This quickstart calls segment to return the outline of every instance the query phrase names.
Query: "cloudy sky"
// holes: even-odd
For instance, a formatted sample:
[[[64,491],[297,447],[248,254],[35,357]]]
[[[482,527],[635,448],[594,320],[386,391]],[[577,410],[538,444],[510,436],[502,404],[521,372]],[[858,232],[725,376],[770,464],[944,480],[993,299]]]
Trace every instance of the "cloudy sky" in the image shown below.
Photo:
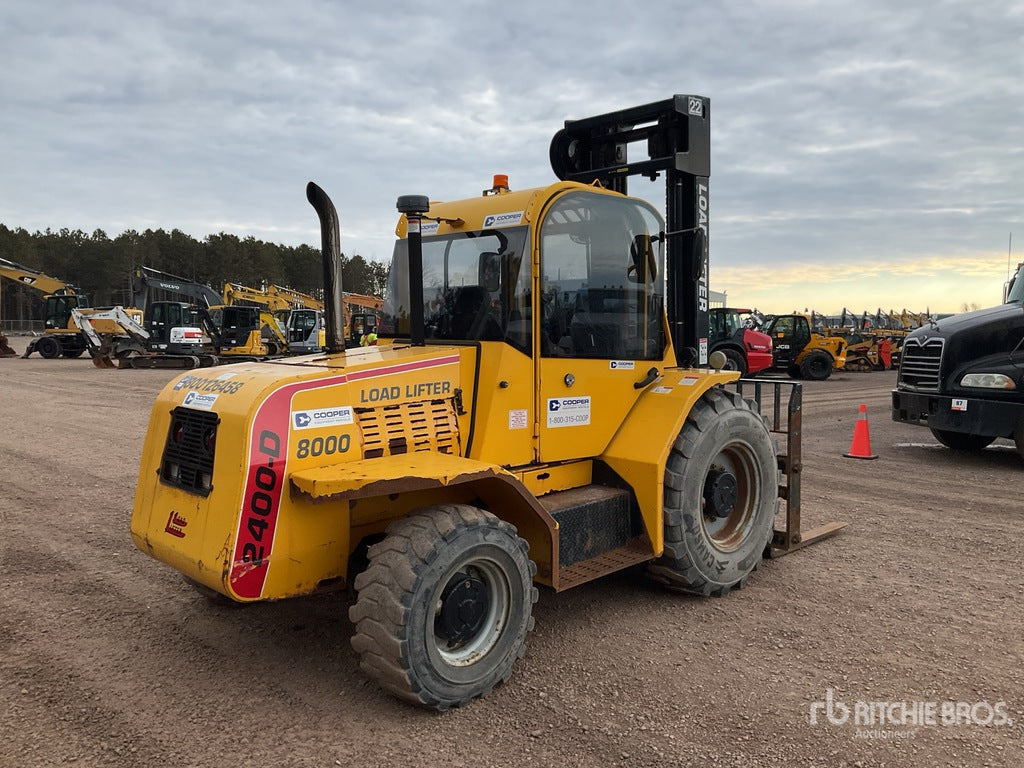
[[[711,286],[737,304],[775,313],[808,308],[828,313],[882,309],[945,312],[997,303],[1009,263],[1024,260],[1024,0],[816,2],[812,0],[744,0],[703,3],[663,0],[500,3],[458,0],[432,5],[410,2],[138,0],[5,0],[0,6],[0,222],[11,228],[103,230],[112,237],[127,229],[177,228],[198,238],[221,231],[292,245],[319,245],[319,226],[303,192],[309,179],[324,187],[340,210],[343,251],[385,261],[390,257],[399,194],[417,193],[444,200],[478,195],[498,172],[508,174],[514,189],[552,182],[549,141],[564,122],[690,92],[711,97]],[[630,190],[660,202],[661,186]]]

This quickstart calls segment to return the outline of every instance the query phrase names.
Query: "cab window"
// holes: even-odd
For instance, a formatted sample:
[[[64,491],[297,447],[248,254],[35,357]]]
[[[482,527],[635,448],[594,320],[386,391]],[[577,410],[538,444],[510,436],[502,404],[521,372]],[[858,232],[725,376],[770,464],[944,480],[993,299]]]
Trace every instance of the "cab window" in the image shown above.
[[[543,356],[612,359],[661,359],[666,342],[662,321],[664,297],[662,266],[663,225],[657,211],[642,201],[589,192],[569,192],[552,205],[541,224],[541,352]]]
[[[531,347],[529,258],[524,258],[527,228],[517,227],[424,237],[422,241],[424,325],[426,339],[481,341],[504,341],[529,354]],[[408,240],[400,240],[396,244],[379,332],[383,335],[403,336],[409,333]]]

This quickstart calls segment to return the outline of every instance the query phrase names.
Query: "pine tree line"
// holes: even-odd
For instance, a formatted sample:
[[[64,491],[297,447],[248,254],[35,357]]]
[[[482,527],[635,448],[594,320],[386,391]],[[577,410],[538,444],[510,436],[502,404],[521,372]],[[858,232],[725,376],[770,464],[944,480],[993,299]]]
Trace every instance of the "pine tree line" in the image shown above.
[[[65,229],[31,233],[22,228],[11,229],[0,223],[0,257],[74,285],[88,296],[94,306],[127,305],[131,303],[131,279],[135,269],[144,265],[194,282],[207,284],[220,294],[226,281],[258,288],[264,283],[285,286],[313,296],[322,296],[322,269],[320,248],[286,246],[224,233],[209,236],[200,241],[178,230],[128,230],[112,239],[100,228],[88,236],[84,231]],[[387,283],[387,266],[358,255],[342,256],[342,281],[345,291],[381,296]],[[6,280],[0,280],[3,293],[0,303],[1,321],[36,320],[36,309],[42,306],[41,294]]]

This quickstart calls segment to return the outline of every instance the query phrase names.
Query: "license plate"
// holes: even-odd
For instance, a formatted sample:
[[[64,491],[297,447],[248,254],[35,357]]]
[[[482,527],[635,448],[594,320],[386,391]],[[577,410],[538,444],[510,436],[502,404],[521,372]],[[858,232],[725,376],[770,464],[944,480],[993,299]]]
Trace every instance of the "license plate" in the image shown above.
[[[952,399],[951,410],[954,411],[966,411],[967,409],[968,401],[965,399]]]

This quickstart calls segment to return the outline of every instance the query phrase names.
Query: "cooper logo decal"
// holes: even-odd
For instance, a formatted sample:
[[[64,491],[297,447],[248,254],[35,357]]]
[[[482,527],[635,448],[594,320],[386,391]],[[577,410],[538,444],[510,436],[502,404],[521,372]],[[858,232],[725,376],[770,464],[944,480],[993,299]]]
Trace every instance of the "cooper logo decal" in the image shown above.
[[[584,397],[562,398],[548,398],[547,417],[547,428],[553,428],[590,425],[591,405],[591,400],[589,396]]]
[[[335,406],[326,408],[297,411],[292,411],[292,425],[296,430],[343,425],[350,425],[354,423],[353,410],[351,406]]]
[[[219,395],[215,394],[206,394],[191,390],[186,395],[183,400],[183,405],[188,406],[192,408],[206,410],[212,410]]]
[[[519,224],[521,222],[524,211],[495,214],[486,216],[483,223],[484,228],[502,227]]]

